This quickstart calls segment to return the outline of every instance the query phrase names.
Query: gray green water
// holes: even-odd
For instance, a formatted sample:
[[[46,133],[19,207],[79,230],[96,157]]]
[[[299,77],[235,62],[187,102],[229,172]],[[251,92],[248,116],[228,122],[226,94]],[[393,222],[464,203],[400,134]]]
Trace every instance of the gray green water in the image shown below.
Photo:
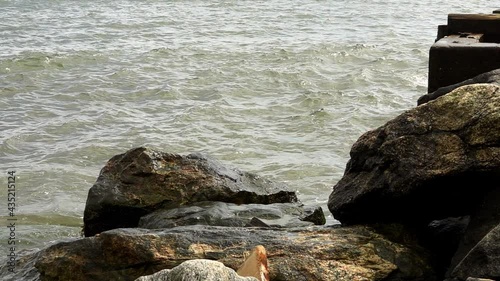
[[[490,0],[468,1],[431,1],[387,0],[383,1],[311,0],[296,1],[284,0],[249,1],[179,0],[170,1],[150,0],[71,1],[67,0],[0,0],[0,165],[3,176],[0,192],[0,244],[7,244],[7,170],[16,169],[16,239],[20,248],[41,247],[57,239],[79,236],[87,193],[108,159],[133,147],[145,145],[173,153],[205,152],[227,164],[287,183],[305,204],[321,204],[328,215],[326,204],[331,188],[342,176],[351,146],[362,133],[375,128],[415,105],[418,97],[426,92],[428,51],[434,41],[438,24],[446,24],[447,13],[491,13],[495,8]],[[328,224],[337,222],[329,215]]]

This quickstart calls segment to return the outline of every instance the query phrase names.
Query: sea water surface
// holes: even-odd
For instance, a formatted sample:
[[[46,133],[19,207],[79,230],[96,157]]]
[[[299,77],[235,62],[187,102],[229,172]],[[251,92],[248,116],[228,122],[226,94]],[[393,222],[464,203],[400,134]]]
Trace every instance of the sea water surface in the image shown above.
[[[353,0],[107,0],[37,0],[0,0],[0,161],[2,184],[0,191],[0,243],[5,250],[8,238],[7,171],[16,171],[15,208],[17,249],[40,248],[58,239],[80,236],[83,212],[88,191],[108,159],[133,147],[148,146],[167,152],[178,153],[204,152],[229,165],[286,183],[306,205],[322,205],[329,224],[337,223],[326,208],[326,202],[334,184],[342,177],[351,146],[361,134],[377,127],[416,105],[417,98],[427,92],[428,51],[435,39],[438,25],[445,24],[448,13],[490,13],[497,8],[490,0],[467,1]]]

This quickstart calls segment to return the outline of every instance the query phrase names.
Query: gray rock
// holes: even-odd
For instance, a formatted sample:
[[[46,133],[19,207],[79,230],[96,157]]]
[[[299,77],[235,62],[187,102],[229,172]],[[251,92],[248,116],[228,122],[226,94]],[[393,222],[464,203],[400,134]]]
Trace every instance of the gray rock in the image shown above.
[[[172,209],[162,210],[158,210],[142,217],[139,222],[138,226],[142,228],[154,229],[161,228],[168,228],[177,226],[192,225],[234,226],[241,227],[249,225],[251,220],[257,218],[268,226],[275,227],[300,227],[314,225],[309,219],[321,223],[320,215],[325,220],[323,213],[316,214],[321,211],[304,210],[302,204],[294,203],[256,204],[245,204],[241,205],[237,204],[213,201],[207,202],[200,202]],[[319,218],[310,218],[314,214]]]
[[[213,281],[260,281],[253,277],[244,277],[240,276],[232,269],[225,266],[220,262],[202,259],[191,260],[186,261],[177,266],[172,269],[168,269],[160,271],[154,274],[137,278],[135,281]]]
[[[123,154],[112,157],[102,170],[96,182],[89,191],[84,214],[84,236],[91,236],[106,230],[122,227],[136,227],[141,217],[156,210],[173,208],[186,204],[203,201],[217,201],[240,204],[264,204],[297,202],[297,197],[295,193],[288,190],[285,185],[272,182],[253,174],[244,172],[234,168],[228,168],[216,161],[200,154],[192,154],[185,156],[160,152],[147,148],[142,147],[129,150]]]
[[[426,225],[433,220],[449,217],[469,215],[474,211],[487,191],[499,182],[500,156],[500,87],[492,84],[478,84],[461,87],[430,103],[424,104],[402,114],[378,129],[368,132],[361,136],[351,149],[351,158],[348,163],[343,177],[334,187],[329,199],[328,206],[335,218],[345,224],[353,224],[375,222],[400,222],[405,224]]]
[[[456,277],[463,280],[467,279],[470,276],[477,276],[484,278],[496,280],[500,280],[500,225],[499,225],[486,234],[482,240],[473,247],[451,272],[451,277]]]
[[[49,281],[71,280],[76,281],[107,281],[112,280],[131,281],[143,276],[149,275],[164,269],[171,269],[188,260],[197,259],[205,259],[216,260],[235,270],[240,267],[249,252],[257,245],[262,245],[266,248],[269,267],[270,280],[317,281],[335,280],[342,281],[362,280],[373,281],[378,280],[393,281],[400,280],[427,281],[436,280],[428,259],[428,253],[414,242],[408,241],[403,244],[389,240],[372,228],[364,226],[342,227],[310,227],[299,229],[281,229],[202,226],[197,225],[158,230],[132,229],[116,229],[104,232],[98,235],[55,244],[35,253],[27,253],[19,258],[18,271],[13,275],[11,280],[26,281],[25,276],[38,274],[38,280]],[[0,276],[8,276],[7,268],[3,262],[0,266]]]
[[[500,69],[496,69],[476,76],[470,79],[468,79],[462,82],[440,88],[433,92],[420,97],[417,102],[418,105],[420,105],[435,99],[448,93],[462,86],[474,84],[489,83],[500,85]]]
[[[500,279],[500,192],[500,188],[497,187],[487,192],[477,209],[471,216],[471,218],[461,242],[452,260],[448,274],[449,276],[464,279],[468,276],[478,276],[496,279]]]

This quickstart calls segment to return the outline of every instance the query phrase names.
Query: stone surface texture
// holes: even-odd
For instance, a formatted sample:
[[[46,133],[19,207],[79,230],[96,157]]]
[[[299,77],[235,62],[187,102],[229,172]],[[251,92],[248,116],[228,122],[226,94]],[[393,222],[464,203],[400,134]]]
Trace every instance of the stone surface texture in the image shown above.
[[[167,209],[186,204],[204,201],[217,201],[240,204],[264,204],[297,202],[296,194],[288,190],[285,185],[271,182],[256,175],[233,168],[227,168],[215,160],[199,154],[192,154],[185,156],[160,152],[149,148],[142,147],[129,150],[123,154],[111,158],[102,170],[95,184],[90,188],[84,213],[84,236],[92,236],[106,230],[122,227],[137,227],[140,217],[159,209]]]
[[[435,91],[431,93],[422,96],[417,100],[417,105],[420,105],[444,95],[462,86],[476,84],[490,83],[500,85],[500,69],[496,69],[491,71],[478,75],[470,79],[468,79],[462,82],[447,86],[439,88]]]
[[[379,128],[362,135],[353,146],[350,153],[351,158],[347,164],[344,176],[334,187],[329,199],[328,205],[335,218],[345,224],[352,224],[372,222],[396,222],[427,223],[432,220],[446,217],[467,215],[472,212],[485,193],[499,178],[500,156],[500,87],[492,84],[478,84],[459,88],[441,98],[407,111]]]
[[[186,260],[199,259],[216,260],[235,270],[242,264],[246,257],[256,245],[266,246],[271,281],[316,281],[336,280],[340,281],[367,280],[433,280],[433,270],[429,267],[426,252],[416,245],[408,246],[389,240],[369,227],[364,226],[327,228],[323,227],[293,230],[201,226],[197,225],[158,230],[132,229],[117,229],[104,232],[99,235],[53,245],[38,252],[28,254],[20,259],[19,270],[15,275],[9,275],[5,267],[0,267],[0,275],[9,277],[13,280],[72,281],[87,281],[132,280],[166,269],[172,269]],[[24,279],[29,274],[37,279]]]
[[[363,134],[353,146],[344,176],[334,187],[329,199],[328,205],[335,218],[341,221],[343,225],[398,222],[413,227],[418,234],[426,233],[425,244],[433,253],[438,274],[453,281],[463,281],[470,277],[500,279],[500,268],[499,251],[500,239],[498,232],[500,225],[500,106],[500,88],[497,84],[499,74],[498,70],[473,79],[492,83],[461,86],[446,94],[444,89],[434,100],[430,100],[413,109],[407,111],[379,128]]]
[[[240,276],[232,269],[225,266],[221,263],[216,261],[200,259],[193,260],[186,261],[171,269],[166,269],[150,275],[137,278],[135,281],[210,281],[260,281],[254,277],[244,277]]]

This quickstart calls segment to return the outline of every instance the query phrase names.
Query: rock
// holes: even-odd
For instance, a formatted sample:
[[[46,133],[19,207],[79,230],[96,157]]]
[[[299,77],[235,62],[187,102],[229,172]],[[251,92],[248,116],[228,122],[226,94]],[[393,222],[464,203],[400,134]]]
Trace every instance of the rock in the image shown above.
[[[439,88],[433,92],[420,97],[417,102],[417,105],[420,105],[435,99],[448,93],[462,86],[476,84],[487,83],[491,83],[495,84],[500,85],[500,69],[496,69],[476,76],[470,79],[468,79],[462,82],[447,86]]]
[[[253,217],[248,224],[245,225],[245,227],[272,227],[270,226],[261,220],[255,217]]]
[[[154,274],[137,278],[135,281],[212,281],[261,281],[253,277],[243,277],[238,275],[233,269],[226,267],[221,263],[216,261],[200,259],[186,261],[177,266],[172,269],[165,269]]]
[[[265,246],[269,263],[269,278],[276,281],[291,280],[296,281],[343,280],[382,280],[389,281],[404,280],[425,281],[436,280],[425,250],[415,244],[402,244],[389,240],[369,227],[365,226],[339,227],[312,227],[297,229],[285,229],[222,227],[196,225],[157,230],[133,229],[116,229],[103,232],[96,236],[58,243],[34,253],[28,253],[20,257],[17,272],[10,276],[4,263],[0,265],[0,276],[6,276],[18,281],[37,280],[24,278],[25,274],[37,275],[40,281],[61,281],[65,280],[82,281],[134,280],[142,276],[149,275],[164,269],[171,269],[188,260],[197,259],[207,259],[219,261],[228,267],[236,270],[246,258],[244,253],[251,250],[257,245]]]
[[[242,227],[250,224],[251,220],[257,218],[268,226],[277,227],[297,227],[313,225],[313,222],[320,223],[325,220],[324,215],[320,207],[314,211],[310,209],[304,210],[301,204],[295,203],[255,204],[248,204],[240,205],[232,203],[206,201],[178,207],[174,209],[158,210],[140,218],[138,225],[141,228],[155,229],[156,228],[167,228],[186,225],[192,225],[235,226]]]
[[[286,186],[271,182],[256,175],[225,167],[216,161],[199,154],[191,154],[187,156],[159,152],[149,148],[140,147],[130,150],[123,154],[112,157],[102,170],[96,182],[89,191],[84,214],[84,236],[92,236],[106,230],[123,227],[137,227],[140,217],[159,209],[167,209],[177,207],[181,205],[204,201],[218,201],[239,204],[264,204],[297,202],[297,197],[295,193],[287,190]]]
[[[323,209],[320,207],[316,207],[312,208],[310,207],[305,209],[303,214],[300,216],[300,220],[304,221],[308,221],[313,223],[316,225],[322,225],[326,224],[326,219],[324,215]]]
[[[476,244],[458,264],[458,265],[454,267],[450,275],[453,277],[465,280],[470,276],[476,276],[489,279],[498,280],[500,279],[500,225],[489,232],[480,242]]]
[[[450,262],[455,253],[468,225],[470,220],[470,216],[465,216],[463,217],[452,217],[440,220],[435,220],[429,223],[429,225],[425,228],[425,232],[421,240],[423,245],[430,249],[434,254],[436,267],[440,275],[444,276],[450,264]]]
[[[493,84],[475,84],[461,87],[440,98],[407,111],[376,130],[368,132],[361,136],[353,146],[350,153],[351,158],[348,163],[343,177],[334,187],[329,199],[328,206],[334,217],[344,225],[377,222],[398,222],[415,225],[427,225],[430,221],[443,218],[469,215],[475,210],[485,193],[499,182],[500,156],[500,87]]]
[[[461,242],[452,260],[448,274],[448,276],[464,279],[468,276],[478,276],[496,279],[500,279],[500,192],[500,188],[497,187],[486,193],[483,199],[478,206],[476,211],[472,215]]]

